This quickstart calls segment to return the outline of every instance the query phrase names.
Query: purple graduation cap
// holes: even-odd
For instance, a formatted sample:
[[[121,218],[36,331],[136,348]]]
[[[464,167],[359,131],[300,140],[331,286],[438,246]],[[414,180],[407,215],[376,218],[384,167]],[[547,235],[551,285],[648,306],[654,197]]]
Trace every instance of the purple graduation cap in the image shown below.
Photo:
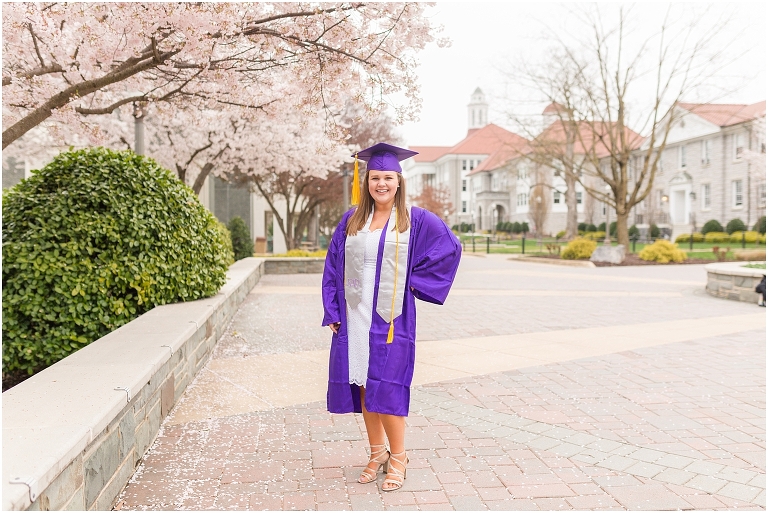
[[[385,143],[379,143],[352,155],[355,159],[353,177],[353,184],[359,184],[358,159],[367,161],[367,170],[388,171],[402,173],[402,169],[400,165],[400,161],[418,154],[417,152],[398,147]],[[360,187],[353,185],[352,192],[351,205],[358,205],[360,200]]]
[[[380,143],[365,149],[352,156],[367,161],[367,170],[403,172],[399,162],[418,154],[417,152],[395,146],[385,143]]]

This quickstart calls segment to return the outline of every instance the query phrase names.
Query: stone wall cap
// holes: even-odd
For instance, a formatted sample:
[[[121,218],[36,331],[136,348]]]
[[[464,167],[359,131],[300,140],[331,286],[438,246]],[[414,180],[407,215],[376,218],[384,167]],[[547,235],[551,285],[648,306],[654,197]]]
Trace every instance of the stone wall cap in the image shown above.
[[[752,277],[760,277],[766,275],[766,269],[751,268],[743,267],[749,262],[723,262],[721,263],[706,264],[704,268],[708,273]]]

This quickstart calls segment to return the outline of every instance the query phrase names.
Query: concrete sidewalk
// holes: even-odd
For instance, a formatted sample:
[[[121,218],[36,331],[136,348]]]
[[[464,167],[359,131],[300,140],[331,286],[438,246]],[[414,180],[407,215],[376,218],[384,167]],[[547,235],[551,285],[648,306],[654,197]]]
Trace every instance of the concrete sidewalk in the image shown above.
[[[417,361],[406,442],[411,462],[405,487],[399,492],[381,493],[379,484],[360,485],[355,481],[367,460],[365,435],[360,415],[329,415],[324,406],[329,330],[318,326],[322,313],[319,296],[320,275],[266,275],[249,296],[207,365],[166,421],[159,437],[118,503],[119,509],[404,509],[408,510],[515,509],[765,509],[765,311],[752,305],[711,298],[704,293],[705,274],[701,266],[651,266],[640,268],[557,268],[490,257],[464,258],[451,296],[444,307],[419,303]]]

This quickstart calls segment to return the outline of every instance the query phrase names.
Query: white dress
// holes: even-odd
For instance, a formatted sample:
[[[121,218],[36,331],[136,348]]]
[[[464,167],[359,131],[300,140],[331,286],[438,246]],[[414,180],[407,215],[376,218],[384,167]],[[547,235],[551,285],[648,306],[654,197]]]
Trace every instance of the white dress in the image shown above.
[[[366,386],[369,356],[369,335],[372,321],[373,301],[377,261],[381,229],[370,231],[371,216],[364,227],[357,235],[366,237],[362,287],[362,297],[360,302],[354,310],[347,306],[348,337],[349,383],[364,387]]]

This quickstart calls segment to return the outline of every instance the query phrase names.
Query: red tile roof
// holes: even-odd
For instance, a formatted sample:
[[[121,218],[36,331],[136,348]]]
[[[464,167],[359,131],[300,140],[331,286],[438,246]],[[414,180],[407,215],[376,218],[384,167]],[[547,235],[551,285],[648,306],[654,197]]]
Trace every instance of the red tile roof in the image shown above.
[[[556,102],[552,102],[543,110],[543,114],[556,114],[561,111],[565,109],[562,105]]]
[[[420,152],[413,158],[417,162],[433,162],[448,154],[480,154],[489,155],[481,165],[493,164],[497,167],[503,164],[511,158],[513,154],[519,154],[520,150],[527,145],[528,141],[522,137],[494,124],[489,124],[482,128],[470,130],[464,139],[452,147],[436,146],[410,146],[409,149]]]
[[[463,140],[451,148],[447,153],[454,154],[485,154],[490,155],[500,148],[505,146],[512,147],[518,147],[526,143],[526,139],[503,128],[491,123],[478,130],[472,132]]]
[[[419,154],[413,157],[414,161],[419,162],[433,162],[435,161],[447,153],[452,148],[448,146],[409,146],[410,150],[419,152]]]
[[[579,135],[574,142],[574,154],[585,154],[594,148],[599,159],[610,154],[608,147],[600,139],[599,135],[604,134],[606,142],[608,141],[609,126],[616,127],[615,123],[610,125],[602,122],[592,123],[581,121],[579,125]],[[564,145],[566,141],[565,128],[562,121],[556,121],[548,127],[532,142],[533,146],[539,145],[543,146],[554,145],[555,149]],[[643,141],[643,137],[625,126],[626,139],[631,149],[638,149]]]
[[[745,104],[707,104],[685,103],[677,103],[678,106],[720,127],[725,127],[735,125],[753,119],[761,114],[765,116],[766,106],[766,100],[749,105]]]

